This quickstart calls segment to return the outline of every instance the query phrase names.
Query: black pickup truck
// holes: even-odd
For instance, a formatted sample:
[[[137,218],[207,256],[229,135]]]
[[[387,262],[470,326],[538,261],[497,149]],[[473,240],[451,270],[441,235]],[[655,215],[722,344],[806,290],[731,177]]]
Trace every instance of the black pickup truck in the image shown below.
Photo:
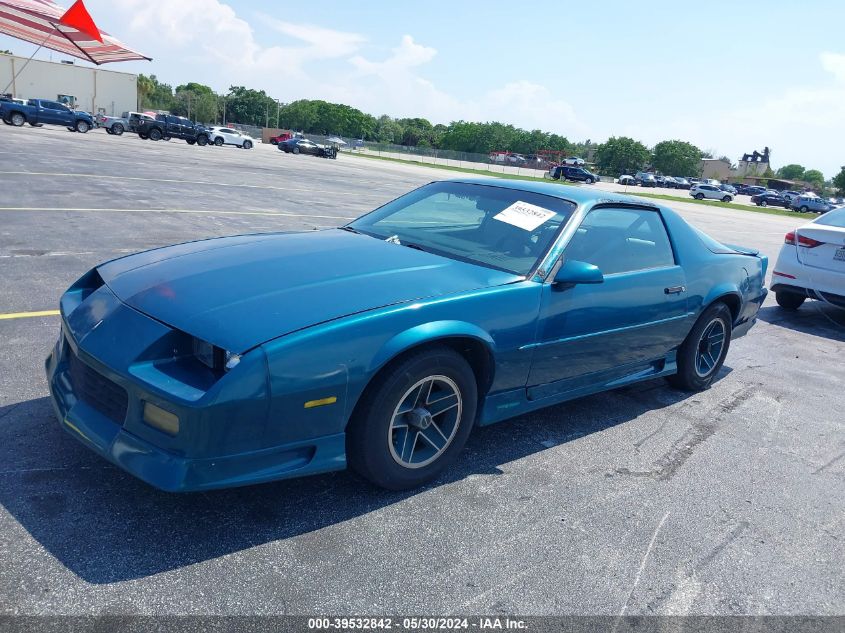
[[[157,141],[163,139],[176,138],[186,140],[187,144],[207,145],[209,141],[209,130],[204,126],[182,117],[166,114],[157,114],[155,119],[140,120],[137,125],[137,132],[140,138]]]
[[[85,133],[94,127],[93,117],[87,113],[70,109],[67,105],[53,101],[41,99],[31,99],[24,104],[14,101],[3,99],[0,103],[0,118],[7,124],[20,127],[27,123],[33,126],[48,125],[64,126],[71,131]]]

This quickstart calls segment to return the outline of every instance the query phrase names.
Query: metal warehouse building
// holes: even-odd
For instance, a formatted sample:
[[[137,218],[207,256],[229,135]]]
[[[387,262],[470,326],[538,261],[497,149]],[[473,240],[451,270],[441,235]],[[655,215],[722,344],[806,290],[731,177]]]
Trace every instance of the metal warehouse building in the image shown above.
[[[125,111],[136,111],[138,98],[137,89],[137,76],[133,74],[80,65],[33,60],[24,68],[26,58],[0,53],[0,93],[11,81],[11,86],[5,91],[17,98],[39,98],[56,100],[95,114],[118,115]],[[21,73],[12,81],[15,72]]]

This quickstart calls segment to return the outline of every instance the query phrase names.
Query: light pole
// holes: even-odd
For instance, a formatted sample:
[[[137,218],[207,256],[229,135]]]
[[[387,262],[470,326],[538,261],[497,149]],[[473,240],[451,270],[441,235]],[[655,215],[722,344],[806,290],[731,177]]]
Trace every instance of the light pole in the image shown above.
[[[279,119],[280,121],[280,100],[276,98],[277,107],[276,128],[279,128],[280,124]]]

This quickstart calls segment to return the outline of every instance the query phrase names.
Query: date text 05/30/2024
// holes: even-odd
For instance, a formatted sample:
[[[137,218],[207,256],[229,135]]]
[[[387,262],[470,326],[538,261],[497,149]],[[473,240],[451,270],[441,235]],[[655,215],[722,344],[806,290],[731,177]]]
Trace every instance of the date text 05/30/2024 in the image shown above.
[[[308,629],[315,630],[395,630],[402,631],[427,630],[527,630],[527,625],[524,620],[498,617],[478,617],[474,618],[456,617],[405,617],[401,618],[379,617],[317,617],[308,619]]]

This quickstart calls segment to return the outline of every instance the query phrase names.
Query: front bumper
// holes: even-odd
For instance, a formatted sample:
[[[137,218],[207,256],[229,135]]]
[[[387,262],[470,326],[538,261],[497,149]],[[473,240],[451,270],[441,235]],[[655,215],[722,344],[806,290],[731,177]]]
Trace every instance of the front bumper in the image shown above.
[[[220,382],[231,380],[224,393],[213,388],[204,393],[194,392],[170,376],[158,380],[148,361],[125,363],[122,359],[143,356],[138,350],[149,350],[170,329],[121,303],[104,287],[66,317],[63,303],[62,332],[45,365],[52,405],[62,428],[102,457],[156,488],[171,492],[196,491],[252,484],[345,468],[345,433],[308,434],[294,417],[268,419],[268,396],[257,390],[267,377],[263,373],[255,379],[226,375]],[[144,402],[150,402],[178,416],[180,427],[177,435],[169,435],[143,422]],[[102,320],[88,328],[85,311],[91,303]],[[258,364],[264,369],[264,358],[259,354]],[[258,372],[242,372],[249,377]]]

